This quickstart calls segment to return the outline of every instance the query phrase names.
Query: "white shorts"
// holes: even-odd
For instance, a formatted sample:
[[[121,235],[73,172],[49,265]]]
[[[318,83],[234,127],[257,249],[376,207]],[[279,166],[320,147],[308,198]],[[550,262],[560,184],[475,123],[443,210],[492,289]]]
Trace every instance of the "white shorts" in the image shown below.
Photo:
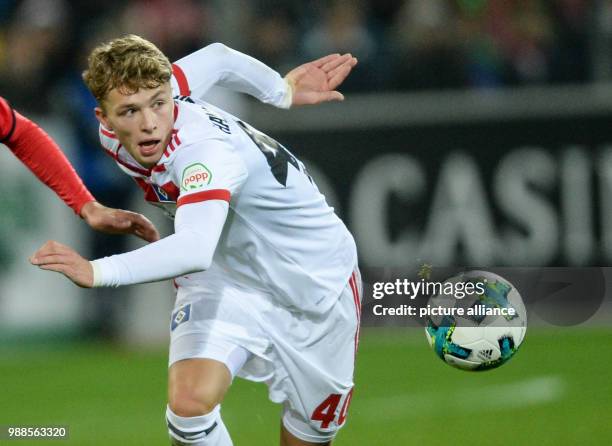
[[[210,358],[225,363],[235,375],[254,381],[265,381],[269,389],[269,398],[274,402],[283,404],[283,423],[287,430],[301,440],[321,443],[330,441],[344,423],[352,395],[354,366],[358,343],[361,306],[361,278],[356,268],[341,295],[327,314],[317,316],[291,311],[275,302],[273,296],[243,288],[238,285],[225,283],[221,277],[212,275],[211,280],[190,284],[188,280],[180,279],[175,309],[172,314],[169,364],[188,358]],[[248,361],[236,371],[236,359],[243,348],[249,352]]]

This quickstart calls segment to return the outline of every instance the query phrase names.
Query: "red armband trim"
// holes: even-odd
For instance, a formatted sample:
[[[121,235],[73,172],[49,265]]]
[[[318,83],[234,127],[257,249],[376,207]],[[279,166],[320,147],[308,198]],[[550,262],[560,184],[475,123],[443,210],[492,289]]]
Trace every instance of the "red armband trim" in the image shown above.
[[[177,207],[188,204],[196,203],[211,200],[221,200],[229,202],[231,198],[231,194],[229,190],[219,189],[214,189],[212,190],[208,190],[188,195],[179,198],[177,202]]]

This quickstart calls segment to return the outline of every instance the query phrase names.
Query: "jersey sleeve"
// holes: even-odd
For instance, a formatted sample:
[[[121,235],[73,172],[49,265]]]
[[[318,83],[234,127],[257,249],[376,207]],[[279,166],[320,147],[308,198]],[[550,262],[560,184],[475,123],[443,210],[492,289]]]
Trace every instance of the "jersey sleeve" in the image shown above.
[[[233,195],[237,194],[248,177],[248,171],[243,161],[233,150],[229,144],[221,139],[204,139],[181,148],[176,152],[172,168],[175,182],[179,187],[180,192],[177,202],[177,208],[190,204],[213,200],[222,200],[229,203]]]
[[[83,206],[87,203],[95,200],[82,181],[60,148],[47,133],[34,123],[17,112],[11,111],[13,121],[6,135],[4,142],[20,161],[28,167],[38,179],[50,188],[79,216]],[[6,109],[1,112],[3,117],[2,127],[4,127],[4,119],[7,115]]]
[[[209,268],[226,220],[232,195],[237,194],[248,177],[246,166],[240,157],[233,152],[229,143],[220,138],[212,137],[199,137],[188,130],[180,135],[187,140],[190,135],[193,142],[177,148],[169,165],[174,184],[180,184],[180,193],[177,203],[175,222],[175,233],[135,251],[95,260],[91,262],[94,272],[94,286],[117,286],[156,281],[175,277],[192,272],[202,271]]]
[[[171,81],[174,95],[201,97],[214,85],[220,86],[254,96],[262,102],[274,105],[280,108],[289,108],[291,104],[291,89],[286,81],[275,71],[261,62],[247,55],[229,48],[221,43],[213,43],[177,61],[173,66],[173,77]]]
[[[8,103],[4,98],[0,97],[0,143],[3,143],[10,138],[14,130],[15,124],[15,113]]]
[[[193,272],[204,271],[210,267],[228,212],[228,204],[223,201],[205,201],[192,206],[187,206],[177,210],[175,222],[175,233],[158,241],[133,251],[95,260],[91,262],[94,273],[94,287],[112,287],[165,280]]]

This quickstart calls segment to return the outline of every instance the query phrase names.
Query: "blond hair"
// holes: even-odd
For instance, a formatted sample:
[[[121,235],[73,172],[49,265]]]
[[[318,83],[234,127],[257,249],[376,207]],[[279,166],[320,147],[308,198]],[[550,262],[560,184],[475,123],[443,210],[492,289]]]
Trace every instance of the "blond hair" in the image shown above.
[[[141,88],[155,88],[170,80],[172,72],[171,64],[166,56],[152,43],[136,35],[128,35],[97,46],[90,54],[88,58],[88,69],[83,72],[82,76],[85,83],[100,105],[110,91],[115,88],[124,94],[134,94]]]

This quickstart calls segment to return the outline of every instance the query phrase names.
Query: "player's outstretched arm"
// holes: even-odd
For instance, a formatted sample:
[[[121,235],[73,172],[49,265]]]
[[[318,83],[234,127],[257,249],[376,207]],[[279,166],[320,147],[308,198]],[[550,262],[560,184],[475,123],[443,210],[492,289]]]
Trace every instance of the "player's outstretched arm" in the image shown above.
[[[292,89],[292,105],[313,105],[330,101],[341,101],[345,97],[336,89],[345,80],[357,63],[357,59],[350,54],[332,54],[311,62],[302,65],[290,71],[285,77]]]
[[[173,64],[174,75],[172,82],[174,94],[202,98],[214,84],[253,96],[262,102],[281,108],[288,108],[294,105],[316,104],[332,100],[342,100],[343,96],[335,90],[346,78],[357,63],[357,59],[348,54],[332,54],[302,65],[290,71],[284,79],[274,70],[261,62],[243,53],[234,50],[220,43],[214,43],[186,56]]]
[[[0,142],[5,143],[18,159],[30,169],[38,179],[50,188],[94,229],[99,231],[118,234],[134,234],[148,241],[154,241],[159,239],[159,235],[153,224],[144,216],[131,212],[108,208],[98,203],[85,186],[62,151],[47,133],[30,120],[11,109],[7,102],[0,98]]]
[[[178,208],[175,222],[176,233],[133,251],[99,259],[89,262],[69,247],[54,241],[48,241],[35,253],[30,258],[30,262],[41,269],[61,273],[80,287],[119,286],[158,281],[172,278],[193,272],[203,271],[209,268],[227,216],[229,204],[222,200],[211,200],[203,202],[187,204]],[[204,218],[208,222],[206,226],[201,225]]]

